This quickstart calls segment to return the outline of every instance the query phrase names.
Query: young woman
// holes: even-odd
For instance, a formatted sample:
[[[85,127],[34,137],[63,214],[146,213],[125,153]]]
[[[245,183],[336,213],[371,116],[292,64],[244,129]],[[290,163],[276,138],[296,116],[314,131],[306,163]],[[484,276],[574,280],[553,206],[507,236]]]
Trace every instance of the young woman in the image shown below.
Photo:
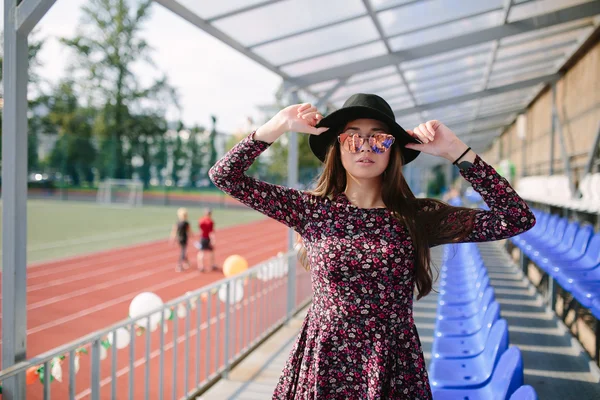
[[[324,118],[309,104],[289,106],[230,150],[210,171],[210,177],[219,188],[249,206],[295,229],[301,236],[304,248],[301,252],[312,275],[313,300],[303,326],[274,393],[273,399],[432,399],[420,341],[412,315],[413,293],[417,290],[419,298],[428,294],[432,287],[430,247],[447,243],[492,241],[511,237],[531,228],[536,220],[526,204],[497,172],[472,151],[449,129],[438,121],[429,121],[408,132],[397,124],[390,106],[379,96],[358,94],[348,99],[342,108]],[[243,174],[255,159],[286,131],[308,132],[311,150],[325,165],[314,192],[304,192],[255,180]],[[415,199],[402,174],[402,166],[416,158],[420,151],[448,159],[458,166],[462,175],[486,201],[490,211],[453,207],[434,199]]]

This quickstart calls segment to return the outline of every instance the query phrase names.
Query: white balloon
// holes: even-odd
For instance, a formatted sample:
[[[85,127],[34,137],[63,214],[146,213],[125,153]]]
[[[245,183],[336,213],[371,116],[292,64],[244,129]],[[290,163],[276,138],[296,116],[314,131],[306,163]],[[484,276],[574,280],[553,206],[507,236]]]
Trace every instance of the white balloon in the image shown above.
[[[114,337],[112,336],[116,336],[116,344],[117,349],[124,349],[129,345],[131,338],[130,334],[128,330],[124,328],[118,328],[115,335],[112,331],[108,336],[109,343],[114,346],[115,344]]]
[[[62,382],[62,369],[61,362],[60,358],[56,357],[52,360],[51,374],[58,382]]]
[[[186,317],[187,313],[186,306],[183,304],[179,304],[177,308],[177,314],[178,318],[182,319]]]
[[[132,318],[136,318],[162,306],[164,304],[161,298],[156,294],[149,292],[143,292],[134,297],[134,298],[130,304],[129,311],[129,316]],[[150,322],[151,330],[155,330],[161,319],[160,312],[150,315]],[[139,326],[145,328],[147,327],[147,318],[141,318],[135,323]],[[168,314],[166,314],[166,318],[168,318]]]
[[[80,358],[79,354],[75,354],[74,361],[74,370],[75,374],[77,374],[80,368]],[[105,359],[106,357],[106,350],[103,346],[99,346],[101,347],[101,355],[102,353],[102,349],[104,349],[105,355]],[[102,357],[101,358],[102,360]]]
[[[243,292],[243,284],[241,280],[239,280],[234,283],[229,283],[229,303],[232,304],[239,303],[243,298],[244,293]],[[219,289],[218,294],[220,300],[225,303],[227,299],[227,285],[223,284]]]
[[[103,360],[107,358],[108,354],[107,350],[104,346],[100,346],[100,360]]]
[[[274,262],[269,263],[268,267],[267,276],[267,281],[271,280],[275,277],[275,273],[277,262],[277,260],[272,261]]]

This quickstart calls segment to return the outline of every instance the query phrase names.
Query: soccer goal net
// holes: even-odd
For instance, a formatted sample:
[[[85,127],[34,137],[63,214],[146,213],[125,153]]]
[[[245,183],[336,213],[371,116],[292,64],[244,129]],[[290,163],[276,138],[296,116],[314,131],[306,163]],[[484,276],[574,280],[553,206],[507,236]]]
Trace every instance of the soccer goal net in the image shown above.
[[[99,183],[97,195],[97,202],[104,204],[118,204],[130,206],[141,206],[143,199],[143,183],[137,180],[117,179],[107,179]]]

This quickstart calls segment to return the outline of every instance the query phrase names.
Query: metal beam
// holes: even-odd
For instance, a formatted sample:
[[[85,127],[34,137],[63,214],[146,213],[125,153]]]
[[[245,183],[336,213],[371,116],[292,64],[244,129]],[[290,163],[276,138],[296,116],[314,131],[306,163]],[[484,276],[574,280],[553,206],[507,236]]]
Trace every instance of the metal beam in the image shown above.
[[[341,77],[357,74],[369,70],[381,68],[386,66],[439,54],[466,47],[484,43],[569,22],[592,16],[600,13],[600,0],[585,3],[525,19],[467,34],[404,50],[367,59],[337,67],[330,68],[296,77],[295,81],[299,82],[299,87],[304,87],[321,82]]]
[[[246,12],[247,12],[281,2],[286,0],[266,0],[266,1],[243,7],[227,12],[206,19],[207,22],[212,23],[216,21],[240,14]]]
[[[396,110],[394,110],[396,117],[404,115],[408,115],[431,109],[439,108],[473,100],[480,98],[488,97],[516,90],[521,90],[528,87],[555,82],[560,78],[561,74],[552,74],[538,77],[523,81],[515,82],[511,84],[488,89],[481,91],[453,97],[438,101],[421,105],[411,108]]]
[[[56,1],[57,0],[23,0],[18,6],[16,12],[16,27],[19,32],[26,35],[31,32]]]
[[[26,232],[27,210],[27,115],[28,51],[27,34],[17,30],[17,10],[18,0],[4,0],[4,28],[3,91],[4,100],[2,126],[2,292],[2,368],[6,369],[18,363],[26,360],[26,326],[27,322],[26,295],[26,249],[27,239]],[[26,398],[25,385],[25,374],[21,373],[2,382],[3,399],[18,400]]]

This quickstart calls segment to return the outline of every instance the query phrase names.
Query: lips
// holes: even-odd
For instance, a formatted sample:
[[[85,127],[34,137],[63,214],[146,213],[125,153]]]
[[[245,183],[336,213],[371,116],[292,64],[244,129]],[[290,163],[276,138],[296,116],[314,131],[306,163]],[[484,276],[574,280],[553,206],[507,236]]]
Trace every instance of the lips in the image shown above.
[[[367,157],[363,157],[358,160],[357,159],[357,163],[366,164],[373,164],[374,162],[373,160]]]

